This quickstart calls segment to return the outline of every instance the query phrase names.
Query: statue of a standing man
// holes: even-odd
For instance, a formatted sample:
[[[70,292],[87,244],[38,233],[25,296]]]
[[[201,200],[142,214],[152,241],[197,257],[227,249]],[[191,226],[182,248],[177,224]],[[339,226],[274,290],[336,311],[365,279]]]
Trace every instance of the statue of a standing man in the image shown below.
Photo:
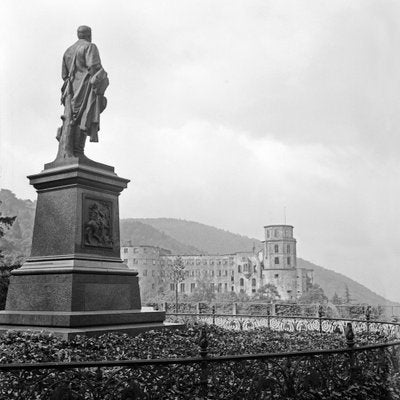
[[[63,125],[58,129],[57,136],[59,146],[57,160],[73,157],[83,157],[86,137],[89,136],[91,142],[97,142],[100,125],[100,114],[106,107],[107,102],[104,93],[109,83],[107,74],[102,67],[98,49],[95,44],[91,43],[91,28],[87,26],[80,26],[77,32],[79,40],[66,50],[63,57],[62,68],[62,75],[63,83],[61,102],[64,106]]]

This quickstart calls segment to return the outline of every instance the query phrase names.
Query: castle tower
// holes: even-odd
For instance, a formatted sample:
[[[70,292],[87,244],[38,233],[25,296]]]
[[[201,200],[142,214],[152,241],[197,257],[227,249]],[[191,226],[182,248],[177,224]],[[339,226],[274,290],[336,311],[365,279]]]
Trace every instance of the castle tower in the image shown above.
[[[282,300],[295,300],[298,294],[297,285],[296,239],[293,238],[293,226],[289,225],[269,225],[264,227],[265,231],[264,254],[264,268],[263,275],[267,282],[274,284],[277,288]]]
[[[296,239],[293,238],[293,226],[289,225],[269,225],[264,227],[265,231],[264,256],[264,269],[295,269],[297,265],[296,260]]]

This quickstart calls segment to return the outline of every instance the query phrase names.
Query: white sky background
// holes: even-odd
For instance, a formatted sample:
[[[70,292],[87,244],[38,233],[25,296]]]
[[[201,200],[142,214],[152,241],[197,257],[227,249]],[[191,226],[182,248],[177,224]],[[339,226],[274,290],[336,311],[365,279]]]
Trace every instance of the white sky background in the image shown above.
[[[102,115],[99,143],[87,143],[86,152],[91,159],[115,166],[118,175],[133,180],[120,197],[120,217],[172,217],[196,221],[262,239],[264,225],[283,222],[283,207],[287,206],[287,222],[295,226],[299,256],[347,275],[392,300],[400,301],[400,216],[398,199],[400,194],[400,2],[381,0],[205,1],[62,1],[2,0],[0,4],[0,134],[1,186],[12,190],[18,197],[34,199],[36,195],[25,176],[42,171],[43,164],[55,158],[57,147],[55,136],[62,112],[60,99],[62,53],[76,40],[76,28],[83,24],[93,27],[93,41],[99,48],[103,66],[109,74],[108,107]]]

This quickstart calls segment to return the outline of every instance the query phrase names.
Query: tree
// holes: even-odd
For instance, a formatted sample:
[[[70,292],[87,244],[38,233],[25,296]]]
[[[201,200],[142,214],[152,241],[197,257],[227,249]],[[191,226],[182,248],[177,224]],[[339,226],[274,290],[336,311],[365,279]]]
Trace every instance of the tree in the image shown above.
[[[194,292],[190,295],[189,300],[199,302],[203,301],[207,302],[211,302],[216,299],[216,294],[213,282],[208,276],[202,275],[204,276],[196,278],[196,286]]]
[[[350,304],[352,300],[348,286],[346,284],[345,289],[344,300],[345,304]]]
[[[21,266],[21,263],[16,264],[18,263],[14,260],[9,259],[11,258],[6,259],[2,253],[2,249],[0,249],[0,309],[4,309],[5,305],[8,288],[10,274],[12,270],[17,268]],[[13,224],[17,216],[11,217],[4,217],[0,212],[0,239],[4,236],[6,232]]]
[[[175,291],[175,300],[176,312],[178,312],[178,295],[179,283],[183,281],[185,277],[185,273],[184,269],[185,269],[184,263],[181,256],[177,256],[171,266],[170,277],[173,283],[174,283]]]
[[[335,292],[331,300],[334,305],[339,305],[343,303],[343,299],[341,297],[340,298],[336,292]]]
[[[320,304],[327,303],[328,299],[323,290],[318,284],[313,284],[309,290],[302,295],[299,299],[299,303],[308,304]]]
[[[253,299],[258,300],[271,302],[280,298],[280,296],[276,286],[270,283],[267,283],[258,289],[256,294],[253,297]]]
[[[13,224],[16,218],[16,216],[12,217],[2,216],[2,214],[0,211],[0,238],[2,238],[5,234],[6,230],[8,230]],[[0,248],[0,258],[1,260],[4,256],[2,255],[2,251]],[[1,200],[0,202],[0,206],[2,204]]]

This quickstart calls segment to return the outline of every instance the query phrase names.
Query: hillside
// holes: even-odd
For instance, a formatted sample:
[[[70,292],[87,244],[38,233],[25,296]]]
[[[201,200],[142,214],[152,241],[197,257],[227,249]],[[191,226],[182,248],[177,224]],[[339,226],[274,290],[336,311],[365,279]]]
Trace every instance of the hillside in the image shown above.
[[[140,220],[132,219],[125,219],[120,222],[121,243],[128,245],[130,244],[135,245],[149,245],[156,246],[170,250],[174,254],[204,254],[204,251],[200,250],[193,246],[186,244],[180,242],[174,238],[157,229],[150,225],[140,222]]]
[[[261,244],[259,240],[236,234],[210,226],[195,222],[177,219],[167,218],[150,218],[146,219],[138,219],[138,221],[151,226],[180,242],[203,250],[203,252],[211,254],[226,254],[244,251],[252,251],[253,245],[255,245],[257,249],[261,249]]]
[[[323,289],[326,295],[331,299],[335,292],[341,297],[344,296],[346,286],[348,287],[351,298],[356,303],[380,304],[383,305],[399,305],[399,303],[392,302],[377,294],[371,290],[344,275],[317,265],[311,263],[298,257],[298,267],[314,269],[314,282],[320,285]]]
[[[29,200],[24,200],[18,199],[10,190],[4,189],[0,189],[0,213],[5,216],[17,216],[15,221],[4,237],[0,239],[0,249],[3,251],[4,255],[12,259],[21,256],[25,257],[29,255],[31,246],[34,217],[36,203]]]
[[[251,251],[254,244],[258,250],[262,247],[259,240],[236,234],[196,222],[167,218],[153,218],[149,219],[121,219],[121,242],[125,244],[129,242],[134,245],[149,245],[158,246],[169,250],[174,254],[226,254],[244,251]],[[0,189],[0,212],[8,216],[18,216],[13,226],[0,241],[0,248],[7,257],[14,258],[20,255],[25,256],[29,255],[31,242],[35,207],[36,203],[29,200],[20,200],[10,191],[6,189]],[[298,258],[298,266],[314,269],[314,282],[321,286],[330,299],[335,292],[342,297],[347,286],[354,301],[373,304],[397,304],[389,301],[348,277]]]

